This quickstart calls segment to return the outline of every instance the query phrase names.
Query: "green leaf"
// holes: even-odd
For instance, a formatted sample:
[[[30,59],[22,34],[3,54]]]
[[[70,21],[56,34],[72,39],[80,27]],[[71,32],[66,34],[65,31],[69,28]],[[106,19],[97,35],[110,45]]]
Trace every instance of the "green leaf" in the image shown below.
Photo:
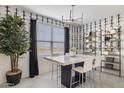
[[[10,56],[14,54],[22,55],[22,54],[26,53],[29,49],[29,34],[25,29],[25,23],[21,17],[19,16],[13,16],[9,15],[5,17],[0,20],[0,53]]]

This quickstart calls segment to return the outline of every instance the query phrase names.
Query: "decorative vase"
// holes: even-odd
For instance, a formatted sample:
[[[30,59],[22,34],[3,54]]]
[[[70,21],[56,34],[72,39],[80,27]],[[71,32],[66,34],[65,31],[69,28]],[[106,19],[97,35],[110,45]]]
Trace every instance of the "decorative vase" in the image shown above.
[[[69,55],[72,57],[76,56],[76,52],[70,51]]]

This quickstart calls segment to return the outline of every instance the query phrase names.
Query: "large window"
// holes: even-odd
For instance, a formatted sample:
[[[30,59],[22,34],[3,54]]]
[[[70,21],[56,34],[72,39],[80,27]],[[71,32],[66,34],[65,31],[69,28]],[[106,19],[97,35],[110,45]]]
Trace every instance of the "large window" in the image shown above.
[[[62,28],[54,27],[53,30],[52,34],[53,40],[52,38],[53,45],[52,49],[53,47],[53,54],[52,52],[53,55],[64,54],[64,29]]]
[[[46,25],[40,24],[42,23],[38,23],[37,26],[37,40],[38,42],[43,41],[51,41],[51,27]]]
[[[64,42],[64,29],[63,28],[55,27],[53,29],[53,42]]]
[[[37,43],[38,51],[38,55],[41,59],[43,56],[50,55],[59,55],[64,54],[64,28],[60,27],[50,26],[51,25],[46,25],[39,23],[37,23]]]

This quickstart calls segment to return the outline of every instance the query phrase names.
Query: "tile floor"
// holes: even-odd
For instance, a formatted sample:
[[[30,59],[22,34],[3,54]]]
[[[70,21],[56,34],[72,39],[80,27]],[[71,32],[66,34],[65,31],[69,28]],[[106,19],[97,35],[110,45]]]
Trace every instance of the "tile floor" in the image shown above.
[[[22,79],[20,83],[18,85],[14,86],[7,86],[7,84],[6,83],[0,84],[0,87],[3,88],[66,88],[62,85],[61,84],[59,79],[59,84],[57,85],[56,75],[55,72],[52,80],[51,77],[51,73],[46,73],[35,77],[36,78],[26,78]],[[91,78],[90,81],[88,79],[84,84],[83,82],[83,86],[78,86],[77,88],[83,87],[88,88],[124,88],[124,77],[120,77],[106,73],[102,72],[101,75],[101,80],[99,80],[99,75],[98,71],[95,71],[95,76],[94,80],[92,76],[89,78]]]

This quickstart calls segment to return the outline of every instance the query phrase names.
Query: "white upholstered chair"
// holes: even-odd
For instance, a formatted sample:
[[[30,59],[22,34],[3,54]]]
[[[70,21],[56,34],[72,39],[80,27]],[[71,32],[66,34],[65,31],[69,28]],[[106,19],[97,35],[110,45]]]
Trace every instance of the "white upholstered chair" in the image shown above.
[[[90,75],[90,72],[92,70],[92,64],[94,59],[94,56],[84,55],[83,59],[84,58],[84,65],[83,66],[74,67],[74,68],[72,68],[72,71],[74,71],[79,73],[79,81],[76,82],[79,82],[79,84],[81,84],[81,82],[80,82],[80,77],[81,77],[81,75],[83,75],[85,73],[89,72],[89,75]],[[70,87],[72,87],[73,84],[74,84],[75,82],[74,83],[72,82],[72,76],[71,76],[71,83],[70,83]],[[82,81],[83,81],[83,78]],[[90,76],[89,76],[90,77]],[[82,83],[83,84],[83,83]]]

